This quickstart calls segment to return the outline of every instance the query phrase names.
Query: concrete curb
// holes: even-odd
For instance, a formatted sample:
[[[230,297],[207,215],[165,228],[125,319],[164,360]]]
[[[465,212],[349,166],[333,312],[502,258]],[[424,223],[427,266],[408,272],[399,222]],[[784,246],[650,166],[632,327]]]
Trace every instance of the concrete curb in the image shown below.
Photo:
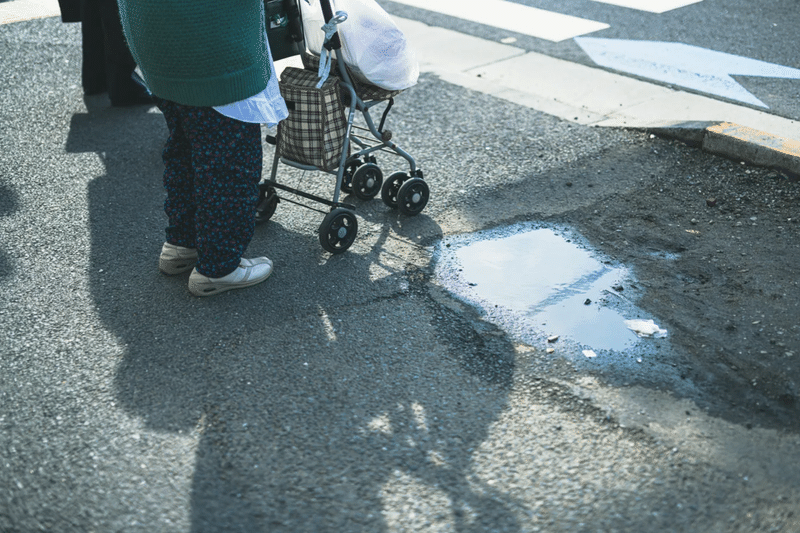
[[[730,122],[683,122],[645,129],[658,136],[676,139],[701,148],[705,151],[731,159],[781,171],[794,180],[800,179],[800,142]]]
[[[0,25],[36,19],[61,16],[60,8],[57,0],[15,0],[0,4]]]

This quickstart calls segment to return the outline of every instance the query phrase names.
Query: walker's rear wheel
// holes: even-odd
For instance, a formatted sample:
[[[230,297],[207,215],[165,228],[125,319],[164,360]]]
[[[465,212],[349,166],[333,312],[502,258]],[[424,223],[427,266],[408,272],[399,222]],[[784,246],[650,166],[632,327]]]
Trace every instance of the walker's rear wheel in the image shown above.
[[[427,203],[429,198],[429,187],[423,179],[419,178],[412,178],[402,184],[397,194],[398,209],[403,214],[409,216],[417,215],[423,210]]]
[[[402,172],[396,172],[391,174],[383,184],[381,191],[381,197],[383,202],[389,207],[394,208],[398,208],[398,195],[400,188],[404,181],[408,179],[408,175]]]
[[[275,212],[279,200],[276,189],[273,187],[262,183],[259,187],[259,198],[257,203],[255,219],[256,223],[266,222],[272,217]]]
[[[365,163],[356,170],[352,178],[352,189],[355,196],[363,200],[368,200],[374,198],[381,190],[381,186],[383,182],[383,174],[379,167],[373,163]]]
[[[353,192],[352,184],[354,176],[357,170],[363,163],[360,159],[351,159],[347,161],[346,160],[343,174],[341,190],[347,193]]]
[[[327,251],[333,254],[343,253],[351,246],[355,239],[357,234],[357,220],[354,214],[349,210],[342,208],[336,208],[327,214],[320,226],[319,231],[319,238],[321,246]]]

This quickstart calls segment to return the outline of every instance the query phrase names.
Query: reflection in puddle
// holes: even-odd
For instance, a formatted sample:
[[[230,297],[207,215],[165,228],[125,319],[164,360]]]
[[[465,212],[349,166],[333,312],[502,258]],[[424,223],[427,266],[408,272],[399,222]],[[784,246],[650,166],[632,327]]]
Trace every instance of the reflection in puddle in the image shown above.
[[[518,225],[511,227],[451,239],[440,249],[437,276],[448,289],[460,297],[483,308],[492,320],[525,343],[545,335],[557,335],[594,349],[619,351],[635,345],[639,339],[623,322],[632,317],[630,308],[625,317],[617,309],[633,306],[614,289],[631,276],[625,267],[611,266],[574,241],[575,235],[563,236],[548,228],[536,228],[529,225]]]

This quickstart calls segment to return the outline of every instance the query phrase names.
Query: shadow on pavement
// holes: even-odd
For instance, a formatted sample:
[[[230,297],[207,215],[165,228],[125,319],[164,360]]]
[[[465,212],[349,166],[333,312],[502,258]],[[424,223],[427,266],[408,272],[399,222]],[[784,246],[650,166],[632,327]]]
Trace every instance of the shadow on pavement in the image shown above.
[[[18,210],[18,201],[16,192],[7,185],[0,183],[0,217],[9,216]],[[12,265],[3,249],[0,249],[0,279],[10,276],[13,271],[13,265]]]
[[[510,500],[472,472],[472,457],[505,405],[514,367],[514,348],[503,336],[493,336],[489,350],[464,319],[433,302],[423,290],[424,273],[381,264],[389,228],[371,251],[327,258],[319,246],[316,235],[296,233],[275,220],[258,229],[249,253],[266,254],[275,260],[275,274],[263,285],[206,299],[191,298],[186,287],[188,275],[165,277],[156,270],[164,226],[160,152],[166,133],[161,115],[137,109],[109,112],[101,110],[73,117],[67,151],[97,151],[105,161],[106,173],[88,185],[91,239],[90,284],[97,312],[106,327],[127,347],[114,382],[120,405],[153,431],[188,434],[198,438],[189,510],[192,532],[243,531],[385,531],[423,526],[426,521],[452,523],[456,531],[520,530]],[[163,501],[181,501],[182,494],[164,494]],[[385,275],[370,282],[374,268],[385,270]]]

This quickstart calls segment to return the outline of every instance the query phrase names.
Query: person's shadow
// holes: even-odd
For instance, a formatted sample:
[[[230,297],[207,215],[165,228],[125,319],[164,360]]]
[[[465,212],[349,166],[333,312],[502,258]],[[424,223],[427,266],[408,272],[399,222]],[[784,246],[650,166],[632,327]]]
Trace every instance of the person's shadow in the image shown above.
[[[107,171],[89,183],[91,247],[90,284],[97,311],[105,326],[126,346],[113,383],[121,406],[155,432],[177,432],[198,438],[191,492],[190,531],[293,532],[413,530],[432,520],[453,523],[456,531],[519,530],[512,499],[493,488],[474,466],[472,459],[505,405],[514,369],[514,348],[499,332],[476,332],[471,321],[428,296],[424,270],[387,267],[380,258],[395,213],[370,210],[371,223],[386,217],[384,229],[374,249],[328,257],[314,235],[292,231],[280,223],[282,203],[272,221],[259,227],[249,249],[275,260],[275,274],[259,286],[206,299],[193,298],[187,291],[187,276],[164,277],[156,269],[164,228],[161,149],[167,132],[160,114],[137,109],[100,109],[73,117],[66,150],[99,153]],[[434,222],[422,215],[404,227],[415,233]]]

